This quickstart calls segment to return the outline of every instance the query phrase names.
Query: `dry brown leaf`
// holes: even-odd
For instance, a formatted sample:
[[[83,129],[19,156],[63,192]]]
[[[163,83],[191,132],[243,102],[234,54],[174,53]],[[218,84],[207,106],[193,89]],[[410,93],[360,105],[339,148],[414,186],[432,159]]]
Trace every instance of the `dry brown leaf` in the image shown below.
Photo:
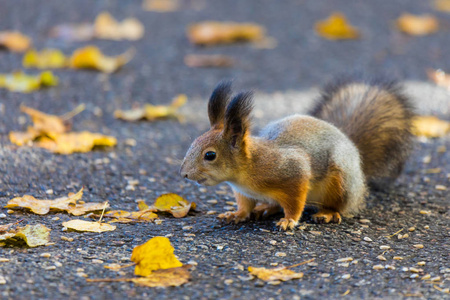
[[[43,72],[37,75],[27,75],[20,71],[9,74],[0,74],[0,88],[5,88],[11,91],[18,92],[28,93],[36,90],[42,87],[52,86],[56,86],[58,83],[58,77],[54,76],[52,72],[48,71]]]
[[[186,216],[191,208],[195,209],[196,205],[193,201],[192,204],[180,196],[176,194],[172,193],[167,193],[169,194],[164,194],[158,197],[155,202],[151,207],[156,209],[161,212],[168,212],[172,214],[176,218],[181,218]]]
[[[147,209],[149,210],[145,210],[132,212],[120,210],[109,211],[104,214],[104,217],[114,218],[113,220],[108,223],[111,223],[115,222],[119,223],[123,223],[146,222],[150,222],[157,218],[157,214],[154,213],[155,209]]]
[[[35,146],[43,148],[55,153],[68,155],[76,152],[80,152],[82,153],[91,151],[93,148],[98,146],[103,147],[114,147],[117,143],[117,139],[114,137],[105,135],[98,133],[93,133],[85,131],[81,132],[72,132],[57,134],[59,133],[48,133],[49,139],[42,139],[34,143]]]
[[[420,15],[414,15],[406,13],[403,13],[396,21],[397,28],[401,31],[407,34],[417,36],[421,36],[426,35],[437,32],[439,29],[439,24],[437,19],[433,16],[428,14]]]
[[[28,225],[24,227],[19,227],[15,230],[2,234],[0,234],[0,241],[10,244],[15,244],[17,241],[17,239],[21,239],[30,247],[35,247],[47,244],[50,240],[50,229],[44,225],[40,224],[34,225]]]
[[[204,45],[227,44],[242,41],[257,41],[263,39],[265,35],[265,29],[261,26],[257,24],[251,23],[218,22],[216,21],[208,21],[204,22],[198,23],[189,26],[187,33],[189,39],[193,44]]]
[[[62,223],[63,226],[69,229],[75,230],[76,231],[91,232],[102,233],[100,232],[112,231],[116,229],[116,226],[104,223],[95,222],[91,222],[82,220],[74,219],[76,220],[72,220],[65,222]]]
[[[413,134],[417,136],[422,136],[430,138],[440,137],[444,136],[450,132],[450,122],[445,121],[438,118],[434,116],[418,116],[413,119]]]
[[[360,33],[358,29],[349,24],[345,16],[342,13],[336,12],[331,14],[328,19],[320,21],[315,24],[315,30],[318,35],[322,37],[330,40],[351,39],[356,39],[360,37]]]
[[[303,277],[303,273],[302,272],[298,273],[288,269],[284,268],[269,269],[263,268],[258,268],[250,266],[249,265],[248,270],[251,274],[256,276],[260,279],[266,281],[274,281],[278,280],[285,281],[293,279],[298,279]]]
[[[134,248],[132,253],[131,260],[136,263],[135,271],[135,275],[146,276],[150,275],[154,270],[176,268],[182,266],[182,263],[175,257],[174,253],[174,249],[170,243],[169,239],[165,237],[157,236],[149,240],[144,244],[138,246]]]
[[[190,272],[188,271],[189,265],[180,267],[153,271],[151,274],[145,277],[137,278],[133,278],[131,281],[138,285],[150,287],[160,287],[179,286],[189,281],[190,277]]]
[[[19,220],[19,221],[13,223],[3,224],[5,225],[0,225],[0,232],[4,232],[7,231],[13,226],[21,222],[23,220]]]
[[[112,57],[104,55],[97,47],[93,46],[86,46],[86,47],[78,49],[74,52],[70,58],[70,66],[73,68],[80,69],[82,68],[95,69],[105,73],[113,73],[132,59],[135,51],[131,49],[120,55]]]
[[[27,36],[22,34],[22,33],[15,31],[0,31],[0,47],[5,47],[14,52],[23,52],[30,48],[31,44],[31,39]]]
[[[450,13],[450,0],[435,0],[434,3],[434,8],[437,10],[444,12]]]
[[[180,6],[180,1],[178,0],[143,0],[142,6],[144,10],[148,11],[161,12],[159,13],[172,12],[178,10]]]
[[[189,54],[184,57],[184,62],[187,66],[192,67],[230,67],[234,65],[234,59],[228,56],[224,55],[205,55],[193,54]]]
[[[128,121],[137,121],[142,119],[146,119],[152,121],[158,119],[177,118],[180,122],[182,119],[177,110],[187,102],[187,96],[183,94],[180,94],[173,100],[171,105],[167,106],[156,106],[149,104],[147,104],[140,108],[129,110],[116,110],[114,113],[114,117],[118,119],[122,119]]]
[[[441,69],[435,70],[431,69],[427,69],[427,74],[429,78],[439,86],[445,87],[448,89],[450,89],[450,75],[446,73],[442,70]]]
[[[106,12],[101,12],[97,17],[94,24],[94,33],[96,37],[101,39],[118,40],[138,40],[142,38],[144,34],[144,27],[140,21],[135,18],[128,18],[120,22],[116,21],[110,14]]]

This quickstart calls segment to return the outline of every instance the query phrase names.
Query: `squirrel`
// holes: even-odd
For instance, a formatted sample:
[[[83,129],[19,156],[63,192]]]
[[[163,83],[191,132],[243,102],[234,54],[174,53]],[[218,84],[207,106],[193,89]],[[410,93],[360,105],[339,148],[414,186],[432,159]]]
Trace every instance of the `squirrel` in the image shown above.
[[[232,188],[238,206],[237,211],[220,214],[219,218],[236,223],[247,220],[252,214],[258,219],[284,210],[284,216],[275,224],[282,230],[292,229],[297,226],[306,205],[317,206],[319,211],[311,217],[314,223],[340,223],[342,217],[352,217],[364,208],[369,186],[379,187],[392,182],[399,176],[412,148],[413,141],[411,125],[414,114],[410,100],[402,94],[401,88],[396,81],[346,79],[330,84],[324,88],[314,108],[306,115],[295,114],[271,123],[264,128],[257,137],[250,134],[250,116],[253,106],[253,92],[241,92],[232,97],[231,82],[221,82],[212,93],[208,105],[208,114],[211,128],[192,143],[181,165],[180,176],[209,187],[225,181]]]

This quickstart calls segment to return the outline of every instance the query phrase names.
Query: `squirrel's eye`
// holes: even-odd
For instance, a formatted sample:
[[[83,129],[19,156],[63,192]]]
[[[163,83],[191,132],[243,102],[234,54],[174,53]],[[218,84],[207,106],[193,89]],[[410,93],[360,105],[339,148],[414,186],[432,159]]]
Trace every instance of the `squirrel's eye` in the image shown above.
[[[206,160],[211,161],[215,159],[216,157],[216,153],[212,151],[207,151],[209,152],[205,153],[204,158]]]

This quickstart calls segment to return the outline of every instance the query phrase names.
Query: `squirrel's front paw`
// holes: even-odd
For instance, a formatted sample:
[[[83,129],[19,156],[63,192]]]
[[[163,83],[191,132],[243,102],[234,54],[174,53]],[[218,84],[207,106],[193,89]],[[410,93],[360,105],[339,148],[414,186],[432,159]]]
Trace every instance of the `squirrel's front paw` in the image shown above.
[[[280,229],[281,230],[285,231],[288,229],[292,229],[299,224],[298,223],[298,222],[292,219],[289,219],[283,218],[276,224]]]
[[[249,213],[245,212],[235,211],[237,212],[228,212],[218,215],[218,218],[222,219],[228,223],[233,222],[236,224],[240,222],[244,221],[248,219],[250,215]]]

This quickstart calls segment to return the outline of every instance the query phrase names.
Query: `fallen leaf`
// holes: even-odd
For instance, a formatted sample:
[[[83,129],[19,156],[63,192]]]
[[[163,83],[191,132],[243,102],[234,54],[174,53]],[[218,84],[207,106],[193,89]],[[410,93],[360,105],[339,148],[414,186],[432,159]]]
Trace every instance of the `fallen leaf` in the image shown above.
[[[189,26],[187,33],[191,43],[199,45],[204,45],[227,44],[242,41],[257,41],[263,39],[265,35],[265,29],[261,26],[257,24],[251,23],[218,22],[216,21],[208,21],[204,22],[198,23]]]
[[[234,59],[228,56],[224,55],[207,55],[189,54],[184,57],[184,63],[189,67],[229,67],[233,66],[234,62]]]
[[[172,193],[167,193],[169,194],[164,194],[158,197],[152,207],[156,209],[161,212],[168,212],[172,214],[176,218],[181,218],[186,216],[191,208],[195,209],[196,206],[194,202],[191,203],[186,200],[180,196],[176,194]]]
[[[134,248],[132,253],[131,260],[136,263],[135,271],[135,275],[146,276],[150,275],[153,271],[161,269],[166,269],[175,268],[183,266],[181,262],[175,257],[174,253],[174,249],[170,243],[169,239],[165,237],[158,236],[154,237],[145,243]]]
[[[421,36],[430,34],[439,31],[439,24],[437,19],[433,16],[428,14],[420,15],[415,15],[404,13],[397,19],[396,23],[399,30],[407,34],[417,36]]]
[[[3,224],[5,225],[0,225],[0,232],[4,232],[7,231],[13,226],[17,224],[23,220],[19,220],[19,221],[13,223]]]
[[[450,0],[435,0],[434,3],[434,8],[437,10],[444,12],[450,13]]]
[[[53,27],[50,31],[50,37],[57,38],[67,41],[75,41],[73,42],[87,41],[93,39],[94,35],[94,29],[93,24],[87,23],[83,23],[81,24],[64,24]]]
[[[132,212],[121,210],[119,210],[109,211],[104,214],[104,217],[114,218],[115,219],[109,222],[110,223],[116,222],[119,223],[123,223],[144,222],[148,222],[152,221],[158,217],[153,211],[156,211],[154,210],[149,209],[149,210],[138,211]]]
[[[59,50],[55,49],[44,49],[39,52],[35,50],[30,50],[26,52],[23,58],[22,63],[25,68],[37,68],[41,69],[52,68],[65,68],[68,64],[68,60],[66,56]]]
[[[450,89],[450,75],[443,71],[444,70],[438,69],[439,70],[428,69],[427,72],[428,77],[439,86],[445,87],[448,89]]]
[[[30,48],[31,44],[31,39],[27,36],[22,34],[22,33],[15,31],[0,31],[0,47],[5,47],[14,52],[23,52]]]
[[[322,37],[330,40],[349,39],[356,39],[360,37],[360,33],[358,29],[349,24],[345,16],[342,13],[336,12],[331,14],[328,19],[320,21],[315,24],[315,30],[318,35]]]
[[[142,119],[146,119],[152,121],[158,119],[176,118],[180,121],[181,117],[178,112],[178,109],[185,104],[187,100],[187,96],[183,94],[180,94],[173,100],[171,105],[167,106],[156,106],[149,104],[147,104],[140,108],[129,110],[116,110],[114,113],[114,117],[118,119],[122,119],[128,121],[137,121]]]
[[[438,118],[434,116],[418,116],[413,119],[413,126],[412,130],[414,135],[418,136],[422,136],[431,138],[438,137],[442,137],[450,132],[450,122],[445,121]]]
[[[151,11],[163,13],[167,12],[171,12],[175,11],[179,9],[180,4],[179,0],[144,0],[142,4],[143,9],[147,11]]]
[[[98,233],[109,231],[112,231],[116,229],[116,226],[105,223],[93,222],[75,219],[76,220],[72,220],[65,222],[62,223],[62,226],[77,231],[97,232]]]
[[[298,279],[303,277],[303,273],[302,272],[298,273],[288,269],[284,268],[269,269],[263,268],[258,268],[250,266],[249,265],[248,270],[251,274],[256,276],[260,279],[266,281],[273,281],[280,280],[285,281],[293,279]]]
[[[4,234],[0,234],[0,241],[5,241],[3,242],[14,244],[17,238],[22,240],[30,247],[35,247],[47,244],[50,240],[49,236],[51,230],[44,225],[40,224],[34,225],[28,225],[24,227],[20,227],[13,231]]]
[[[142,286],[153,287],[158,287],[179,286],[189,281],[190,277],[190,272],[188,271],[189,265],[185,266],[174,268],[159,270],[154,271],[146,277],[134,278],[131,281],[138,285]]]
[[[110,14],[106,12],[101,12],[97,17],[94,24],[94,33],[95,37],[102,39],[117,40],[138,40],[142,38],[144,34],[144,27],[140,21],[135,18],[128,18],[120,22],[116,21]]]
[[[47,114],[32,108],[28,107],[24,105],[20,105],[20,110],[30,116],[33,123],[33,127],[32,128],[40,133],[62,133],[66,132],[69,128],[62,116],[59,116]]]
[[[146,204],[144,200],[140,199],[142,200],[139,200],[137,201],[138,205],[138,209],[141,211],[147,210],[151,208]]]
[[[134,55],[135,50],[131,49],[120,55],[112,57],[104,55],[97,47],[93,46],[88,46],[83,48],[77,49],[72,55],[70,59],[70,66],[77,69],[84,68],[95,69],[105,73],[110,73],[114,72],[127,63],[131,60]]]
[[[68,155],[76,152],[80,152],[82,153],[91,151],[94,147],[98,146],[105,147],[111,147],[117,145],[117,139],[114,137],[105,135],[98,133],[93,133],[84,131],[82,132],[54,133],[48,133],[49,138],[41,140],[36,141],[34,144],[35,146],[43,148],[55,153]]]
[[[31,92],[45,86],[56,86],[58,83],[58,77],[54,76],[52,72],[48,71],[42,72],[41,74],[33,76],[25,74],[19,71],[11,74],[0,74],[0,88],[6,88],[11,91],[27,93]]]

